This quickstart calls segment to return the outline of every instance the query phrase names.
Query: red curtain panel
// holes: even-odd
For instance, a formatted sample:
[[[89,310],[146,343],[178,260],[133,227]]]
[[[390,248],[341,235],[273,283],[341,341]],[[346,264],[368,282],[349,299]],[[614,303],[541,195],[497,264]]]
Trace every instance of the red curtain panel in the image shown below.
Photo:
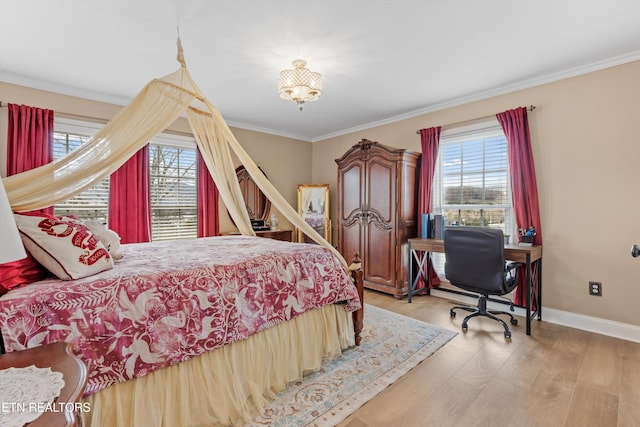
[[[11,176],[50,163],[53,159],[54,111],[42,108],[13,104],[8,104],[8,124],[7,147],[6,176]],[[53,215],[53,206],[37,211],[43,213]]]
[[[426,129],[420,129],[421,147],[421,152],[422,150],[419,189],[418,196],[418,234],[420,237],[422,223],[421,218],[422,214],[431,212],[431,202],[433,182],[439,146],[441,127],[433,127]],[[437,274],[430,264],[430,259],[425,267],[429,271],[428,280],[429,289],[440,285],[440,280]],[[418,289],[424,288],[425,285],[421,278],[417,284]]]
[[[197,194],[198,216],[198,237],[203,237],[216,236],[220,234],[219,229],[219,192],[213,180],[201,155],[198,149],[197,156]]]
[[[497,118],[507,138],[513,205],[517,227],[527,229],[531,227],[535,227],[534,245],[542,244],[542,232],[540,218],[536,176],[528,122],[527,111],[526,107],[522,107],[496,114]],[[514,296],[514,303],[522,306],[525,302],[525,274],[520,274],[519,283]],[[537,267],[534,262],[532,267],[534,271]]]
[[[7,177],[50,163],[53,159],[53,145],[54,111],[42,108],[13,104],[8,104],[8,126],[6,171]],[[28,284],[47,277],[49,273],[28,253],[27,258],[9,263],[0,264],[0,295],[13,288]],[[53,206],[34,212],[53,215]]]
[[[110,177],[109,202],[108,222],[110,228],[120,235],[121,243],[130,243],[149,242],[151,238],[151,210],[150,187],[149,156],[149,145],[146,145],[135,154],[115,172]]]

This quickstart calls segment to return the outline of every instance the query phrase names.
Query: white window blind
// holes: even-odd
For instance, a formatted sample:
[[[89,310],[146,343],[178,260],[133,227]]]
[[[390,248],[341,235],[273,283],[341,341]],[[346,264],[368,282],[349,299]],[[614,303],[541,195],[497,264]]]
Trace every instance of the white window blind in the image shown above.
[[[442,134],[440,143],[433,190],[433,212],[443,214],[446,225],[479,226],[501,229],[507,235],[513,235],[514,225],[512,203],[509,178],[509,167],[506,137],[498,123],[494,121],[477,125],[470,129],[451,130]],[[444,263],[444,254],[434,254],[434,264],[438,272],[442,274]]]
[[[152,218],[152,240],[166,240],[197,237],[196,145],[194,139],[174,135],[162,134],[150,142],[150,183]],[[95,219],[107,225],[109,193],[109,179],[107,178],[95,186],[71,199],[54,206],[55,215],[74,215],[83,219]],[[54,159],[59,159],[88,140],[102,126],[99,124],[63,118],[56,118],[54,137]]]
[[[150,170],[151,192],[152,222],[152,241],[197,237],[197,197],[196,150],[194,141],[181,141],[173,138],[154,140],[150,145]]]
[[[84,219],[93,219],[106,224],[107,222],[109,193],[109,178],[105,178],[94,186],[70,199],[58,204],[54,205],[54,215],[59,216],[69,215]],[[82,129],[73,126],[69,121],[59,122],[58,120],[55,125],[56,128],[53,137],[53,152],[54,160],[60,159],[89,140],[96,128],[86,127]]]

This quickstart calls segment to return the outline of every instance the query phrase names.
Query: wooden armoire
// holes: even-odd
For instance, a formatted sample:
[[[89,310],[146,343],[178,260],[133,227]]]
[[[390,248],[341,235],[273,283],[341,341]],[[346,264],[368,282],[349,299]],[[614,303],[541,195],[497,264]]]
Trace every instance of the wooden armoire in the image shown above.
[[[391,294],[398,299],[408,293],[407,239],[417,237],[417,202],[419,175],[420,153],[386,146],[373,141],[363,139],[346,152],[342,157],[336,160],[338,167],[337,187],[338,193],[338,249],[348,260],[356,252],[360,253],[364,275],[364,287]]]

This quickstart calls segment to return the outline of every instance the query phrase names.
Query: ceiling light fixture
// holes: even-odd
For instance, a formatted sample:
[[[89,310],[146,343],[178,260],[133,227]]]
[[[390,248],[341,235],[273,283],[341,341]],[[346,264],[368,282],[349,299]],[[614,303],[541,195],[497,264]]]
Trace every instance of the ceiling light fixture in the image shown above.
[[[297,103],[301,112],[305,102],[317,100],[322,92],[321,73],[313,72],[306,68],[306,61],[298,59],[291,62],[296,69],[285,70],[281,71],[279,77],[279,94],[281,98],[291,100]]]

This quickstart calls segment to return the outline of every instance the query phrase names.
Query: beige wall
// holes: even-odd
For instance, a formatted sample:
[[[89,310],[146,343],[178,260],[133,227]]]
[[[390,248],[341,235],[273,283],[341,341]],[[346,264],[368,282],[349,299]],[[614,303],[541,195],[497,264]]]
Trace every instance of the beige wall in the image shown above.
[[[640,61],[461,106],[319,142],[313,144],[313,182],[331,184],[332,218],[336,218],[336,160],[352,145],[364,137],[391,146],[420,150],[417,129],[440,125],[447,127],[453,124],[491,115],[508,109],[532,104],[538,107],[529,117],[539,192],[544,244],[543,283],[542,306],[640,326],[640,312],[637,307],[640,296],[640,260],[630,257],[630,249],[633,243],[640,243],[640,131],[638,127],[640,116]],[[603,282],[603,297],[588,296],[588,284],[590,280]]]
[[[247,152],[262,169],[277,189],[293,207],[297,209],[297,184],[311,182],[311,144],[298,140],[241,129],[232,128],[235,137]],[[63,116],[98,122],[105,123],[120,110],[121,106],[72,97],[0,82],[0,99],[4,104],[11,103],[30,105],[54,110],[56,117]],[[0,175],[5,176],[7,126],[7,108],[0,108]],[[187,120],[182,117],[169,127],[168,131],[191,134]],[[222,232],[235,230],[225,209],[221,208],[220,226]],[[291,224],[276,209],[271,209],[279,218],[280,229],[292,229]]]
[[[293,208],[297,210],[297,184],[309,183],[312,178],[311,156],[312,150],[311,144],[303,141],[266,134],[242,129],[231,128],[236,138],[251,157],[263,171],[270,181],[286,199]],[[273,207],[271,212],[277,214],[279,221],[279,229],[293,229],[292,225]],[[222,232],[233,227],[230,223],[225,223],[225,218],[221,215],[220,221]]]
[[[640,260],[629,255],[632,243],[640,243],[640,193],[639,186],[640,134],[636,123],[640,115],[640,61],[501,96],[310,144],[298,141],[235,128],[236,137],[295,209],[297,183],[330,183],[332,216],[335,230],[336,206],[336,159],[363,137],[388,145],[420,150],[416,129],[440,125],[444,126],[488,116],[515,107],[533,104],[538,108],[529,115],[538,182],[544,242],[543,289],[543,306],[640,326],[637,303],[640,299]],[[0,83],[0,100],[49,108],[61,112],[107,120],[119,107]],[[3,171],[6,139],[6,109],[0,109],[0,165]],[[588,296],[589,280],[602,281],[603,297]],[[186,123],[180,122],[171,127],[178,132],[187,130]],[[227,219],[221,217],[223,231],[231,227]]]

